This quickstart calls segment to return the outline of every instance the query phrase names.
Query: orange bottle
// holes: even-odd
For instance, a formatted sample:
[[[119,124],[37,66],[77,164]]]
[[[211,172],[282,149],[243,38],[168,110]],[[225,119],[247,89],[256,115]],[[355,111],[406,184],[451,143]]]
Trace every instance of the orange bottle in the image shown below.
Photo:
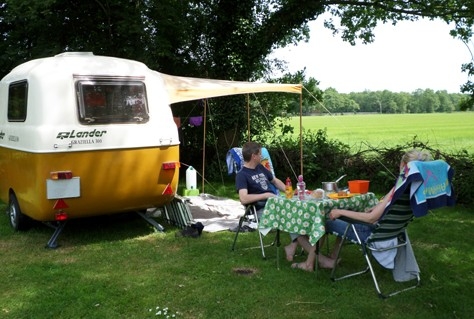
[[[293,196],[293,192],[292,183],[289,177],[287,177],[285,185],[285,195],[287,199],[291,199]]]

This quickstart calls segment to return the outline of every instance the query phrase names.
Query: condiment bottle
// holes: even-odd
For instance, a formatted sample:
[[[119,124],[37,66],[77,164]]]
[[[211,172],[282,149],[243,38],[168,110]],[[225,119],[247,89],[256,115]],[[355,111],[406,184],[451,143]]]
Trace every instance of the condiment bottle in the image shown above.
[[[298,177],[297,187],[297,191],[298,197],[300,200],[304,200],[305,198],[305,182],[303,181],[303,177],[304,176],[300,175]]]
[[[287,199],[291,199],[293,196],[293,192],[292,183],[289,177],[287,177],[285,185],[285,195]]]

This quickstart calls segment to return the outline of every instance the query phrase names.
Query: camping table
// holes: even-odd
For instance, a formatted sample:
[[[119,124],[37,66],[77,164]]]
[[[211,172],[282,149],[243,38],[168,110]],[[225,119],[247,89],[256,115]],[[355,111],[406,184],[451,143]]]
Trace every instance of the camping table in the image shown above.
[[[344,209],[356,211],[363,211],[367,208],[374,206],[378,201],[373,193],[366,193],[347,198],[315,200],[314,199],[300,200],[296,197],[289,199],[282,197],[272,197],[267,200],[262,216],[259,222],[259,229],[264,235],[271,229],[275,229],[309,236],[309,241],[313,246],[325,233],[325,223],[326,215],[332,208]]]

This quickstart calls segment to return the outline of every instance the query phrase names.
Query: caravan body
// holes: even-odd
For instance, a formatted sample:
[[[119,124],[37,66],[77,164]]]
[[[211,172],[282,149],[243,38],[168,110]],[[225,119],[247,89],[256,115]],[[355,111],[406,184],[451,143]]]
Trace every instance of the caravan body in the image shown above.
[[[87,52],[68,52],[51,57],[25,62],[14,69],[0,81],[0,199],[10,205],[8,209],[11,223],[14,228],[20,229],[28,217],[43,222],[60,222],[67,219],[110,214],[164,206],[173,200],[176,194],[179,175],[179,146],[178,131],[169,105],[175,103],[228,95],[265,92],[301,93],[302,85],[291,84],[240,82],[175,76],[163,74],[152,70],[140,62],[112,57],[96,56]],[[53,243],[63,226],[59,226],[51,239]]]
[[[17,67],[2,79],[0,86],[0,199],[10,204],[11,220],[15,228],[21,227],[21,216],[26,216],[39,221],[52,221],[63,218],[75,218],[138,210],[164,205],[173,199],[178,182],[179,162],[179,144],[178,133],[169,104],[170,100],[160,73],[151,70],[140,62],[110,57],[96,56],[91,53],[65,53],[52,57],[29,61]]]

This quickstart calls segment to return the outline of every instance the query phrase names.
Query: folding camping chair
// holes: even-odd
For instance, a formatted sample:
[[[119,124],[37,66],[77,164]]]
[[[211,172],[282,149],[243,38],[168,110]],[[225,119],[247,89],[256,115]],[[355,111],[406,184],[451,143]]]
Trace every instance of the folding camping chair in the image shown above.
[[[243,223],[245,222],[258,225],[259,221],[257,211],[265,206],[265,202],[257,202],[249,205],[245,205],[245,210],[243,216],[240,217],[239,222],[234,239],[231,250],[234,251],[239,234],[241,231]],[[242,149],[235,147],[228,151],[226,160],[228,168],[228,174],[238,173],[241,169],[244,162],[242,154]],[[265,247],[276,245],[279,246],[279,232],[278,230],[274,241],[270,244],[264,246],[263,236],[257,228],[260,246],[250,248],[261,248],[262,258],[266,259],[265,251]],[[273,165],[268,150],[262,146],[261,153],[262,151],[262,165],[271,171],[274,176]],[[278,189],[275,188],[273,184],[271,184],[273,192],[278,193]]]
[[[408,167],[409,171],[405,174],[401,174],[397,181],[391,203],[386,207],[382,217],[375,226],[371,234],[365,241],[361,240],[355,225],[365,223],[347,218],[340,218],[349,223],[342,237],[336,261],[339,257],[349,229],[353,231],[357,240],[353,243],[362,250],[363,256],[367,265],[365,269],[337,277],[336,276],[337,262],[331,273],[331,280],[336,281],[370,272],[379,297],[386,298],[417,287],[420,285],[419,269],[407,233],[407,226],[414,218],[426,215],[429,209],[433,209],[445,206],[451,206],[455,205],[452,184],[453,171],[448,164],[443,161],[432,161],[430,162],[409,162]],[[405,284],[402,288],[389,293],[382,293],[371,260],[376,259],[386,268],[392,269],[394,281],[405,282],[416,280],[414,285],[409,286]],[[417,198],[416,194],[420,195],[423,199]],[[426,197],[427,193],[431,193],[430,197]],[[432,190],[438,190],[437,194]],[[429,187],[430,191],[426,192]]]
[[[409,287],[386,294],[382,293],[375,274],[374,268],[371,262],[371,258],[378,252],[387,252],[392,251],[396,253],[399,248],[410,245],[407,235],[406,227],[412,221],[414,216],[410,204],[409,194],[405,193],[396,202],[392,204],[390,208],[378,223],[373,231],[366,241],[362,242],[355,226],[356,225],[365,223],[345,218],[340,218],[348,223],[340,244],[339,252],[336,258],[337,259],[341,253],[344,242],[349,229],[352,229],[358,241],[350,241],[362,249],[362,253],[367,265],[365,269],[338,277],[336,277],[336,270],[338,267],[337,262],[331,273],[331,280],[336,281],[363,274],[370,271],[377,293],[382,298],[390,297],[403,291],[415,288],[420,285],[420,277],[418,273],[415,274],[416,283]],[[381,242],[393,240],[394,238],[398,243],[390,247],[377,248],[376,242]]]

